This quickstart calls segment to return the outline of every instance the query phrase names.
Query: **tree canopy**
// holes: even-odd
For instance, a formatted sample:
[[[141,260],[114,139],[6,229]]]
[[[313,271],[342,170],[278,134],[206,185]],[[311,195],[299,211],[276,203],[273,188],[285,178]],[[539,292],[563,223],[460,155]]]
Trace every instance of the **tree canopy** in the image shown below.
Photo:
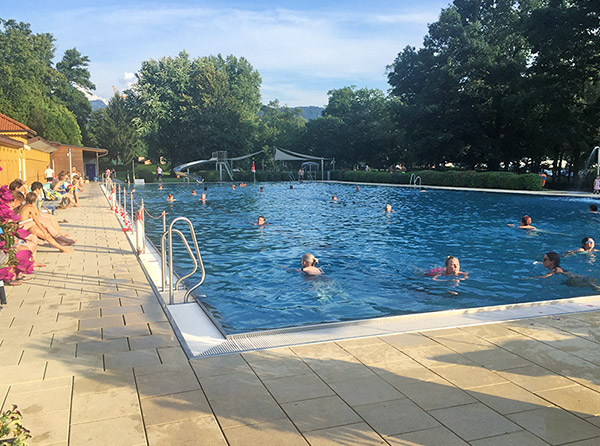
[[[83,103],[74,85],[69,84],[69,78],[74,70],[79,70],[78,78],[85,77],[87,69],[79,64],[61,66],[61,71],[53,67],[53,61],[55,49],[53,36],[48,33],[33,34],[28,23],[0,19],[0,111],[26,124],[47,139],[73,144],[81,144],[82,140],[81,131],[77,121],[79,109],[89,107],[87,99]],[[65,57],[72,57],[66,53]],[[89,71],[87,77],[89,81]]]
[[[191,60],[186,52],[182,52],[176,57],[164,57],[157,61],[152,59],[144,62],[137,76],[137,81],[128,93],[128,98],[137,115],[135,121],[148,145],[150,155],[155,158],[162,156],[174,162],[180,162],[211,157],[212,151],[225,150],[232,156],[247,154],[253,147],[254,137],[258,122],[257,113],[260,107],[260,76],[245,58],[213,56]]]
[[[439,20],[430,26],[422,49],[406,47],[387,70],[392,95],[400,99],[394,114],[410,162],[418,164],[462,163],[471,167],[481,165],[491,169],[520,165],[523,160],[535,167],[547,156],[578,162],[582,152],[593,146],[600,120],[598,96],[600,16],[598,2],[558,0],[457,0],[441,12]]]

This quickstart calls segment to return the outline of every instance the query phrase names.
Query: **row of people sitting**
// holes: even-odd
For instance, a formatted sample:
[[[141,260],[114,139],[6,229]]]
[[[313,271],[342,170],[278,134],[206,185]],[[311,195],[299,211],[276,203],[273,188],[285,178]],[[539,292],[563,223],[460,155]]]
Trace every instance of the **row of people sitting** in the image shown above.
[[[72,206],[79,206],[79,184],[76,186],[70,182],[68,173],[62,172],[50,183],[33,182],[29,188],[24,180],[17,179],[10,183],[9,188],[13,200],[6,204],[15,213],[19,216],[18,225],[20,229],[25,230],[19,233],[20,239],[16,241],[16,251],[27,250],[32,252],[33,268],[46,266],[37,260],[37,252],[38,246],[47,243],[62,252],[73,252],[73,246],[76,242],[59,224],[68,222],[65,220],[59,221],[51,205],[47,205],[49,199],[59,197],[57,208]],[[17,275],[17,279],[11,284],[19,284],[24,278]]]

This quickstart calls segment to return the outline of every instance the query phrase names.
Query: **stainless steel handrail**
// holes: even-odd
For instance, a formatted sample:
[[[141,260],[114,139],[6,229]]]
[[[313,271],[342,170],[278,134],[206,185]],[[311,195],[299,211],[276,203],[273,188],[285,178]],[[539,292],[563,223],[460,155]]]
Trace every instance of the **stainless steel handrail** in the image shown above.
[[[178,288],[181,281],[193,275],[197,270],[199,264],[201,269],[201,281],[188,290],[184,296],[184,302],[187,302],[192,291],[201,285],[205,279],[205,270],[196,237],[192,222],[187,217],[177,217],[172,221],[167,229],[163,233],[161,237],[161,259],[162,281],[162,292],[166,291],[167,285],[166,256],[166,250],[165,241],[168,235],[169,247],[169,253],[168,257],[169,269],[168,283],[169,291],[169,304],[173,305],[173,294]],[[178,279],[173,288],[173,242],[172,238],[173,232],[177,233],[182,240],[188,252],[194,263],[194,268],[189,274],[185,275]],[[181,220],[188,224],[198,259],[197,261],[184,235],[178,230],[173,228],[174,224]]]
[[[413,173],[412,173],[409,181],[409,185],[418,186],[416,185],[421,186],[421,177],[416,175]]]

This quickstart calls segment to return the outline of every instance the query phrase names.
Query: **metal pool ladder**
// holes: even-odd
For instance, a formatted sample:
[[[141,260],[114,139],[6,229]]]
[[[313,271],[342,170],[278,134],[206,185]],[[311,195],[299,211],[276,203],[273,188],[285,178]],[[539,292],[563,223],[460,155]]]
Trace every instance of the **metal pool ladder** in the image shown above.
[[[176,217],[170,224],[161,237],[161,260],[162,282],[162,291],[165,292],[168,285],[169,299],[169,305],[174,305],[174,292],[179,289],[180,283],[185,279],[193,275],[197,270],[199,264],[201,269],[201,278],[199,282],[188,290],[184,296],[184,303],[187,303],[192,291],[201,286],[205,279],[205,270],[192,222],[187,217]],[[173,241],[172,239],[173,233],[179,235],[194,263],[194,267],[192,271],[185,275],[179,278],[173,288],[173,278],[174,274],[173,267]],[[180,230],[173,229],[174,224],[180,221],[184,221],[189,227],[197,257],[193,253],[187,240]],[[167,264],[166,260],[167,254],[165,247],[167,236],[168,238],[168,262],[169,268],[167,280]]]
[[[412,173],[409,181],[409,185],[417,186],[421,186],[421,177],[416,175],[413,173]]]

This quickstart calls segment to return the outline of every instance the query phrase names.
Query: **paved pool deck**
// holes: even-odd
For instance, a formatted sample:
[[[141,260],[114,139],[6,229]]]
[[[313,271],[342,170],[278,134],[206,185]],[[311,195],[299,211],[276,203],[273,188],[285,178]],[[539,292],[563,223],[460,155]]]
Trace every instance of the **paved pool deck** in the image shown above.
[[[600,442],[600,311],[415,333],[390,335],[274,349],[193,360],[187,358],[113,213],[96,184],[89,184],[82,195],[82,208],[60,211],[59,217],[70,221],[63,225],[78,242],[72,255],[41,246],[38,256],[48,267],[36,270],[32,280],[8,290],[8,304],[0,308],[0,403],[4,410],[17,403],[24,416],[23,423],[32,433],[31,445],[111,446],[158,445],[290,445],[359,445],[448,446],[548,445],[599,446]]]

